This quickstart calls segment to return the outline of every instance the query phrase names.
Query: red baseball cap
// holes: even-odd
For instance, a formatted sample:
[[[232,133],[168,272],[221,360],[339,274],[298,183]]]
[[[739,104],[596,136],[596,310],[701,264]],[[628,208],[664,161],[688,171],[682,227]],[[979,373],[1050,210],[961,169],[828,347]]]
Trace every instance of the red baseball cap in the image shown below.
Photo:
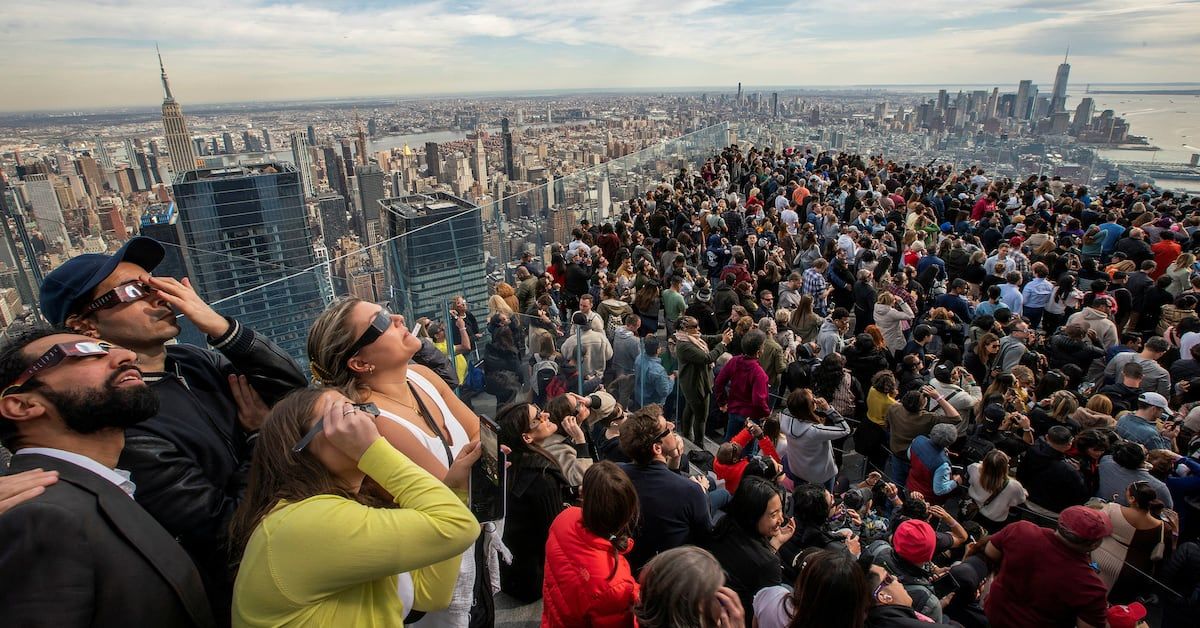
[[[1069,532],[1080,539],[1088,541],[1096,541],[1104,538],[1112,534],[1112,524],[1108,516],[1102,511],[1084,506],[1073,506],[1066,509],[1061,513],[1058,523],[1059,527]]]
[[[1110,628],[1136,628],[1139,622],[1147,616],[1147,610],[1141,603],[1135,602],[1128,605],[1115,605],[1110,607],[1107,612],[1107,620]]]
[[[906,520],[897,527],[892,540],[892,544],[896,555],[906,561],[915,565],[921,565],[931,560],[934,554],[936,545],[936,536],[934,530],[927,522],[919,520]]]

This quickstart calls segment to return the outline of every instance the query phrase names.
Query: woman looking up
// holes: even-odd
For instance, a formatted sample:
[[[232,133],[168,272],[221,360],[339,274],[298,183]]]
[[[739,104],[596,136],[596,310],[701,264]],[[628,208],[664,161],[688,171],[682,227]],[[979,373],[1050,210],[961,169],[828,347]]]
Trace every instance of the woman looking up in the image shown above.
[[[334,304],[319,316],[309,331],[307,349],[313,374],[323,384],[339,388],[354,402],[374,403],[380,411],[375,423],[381,435],[404,455],[438,479],[445,478],[451,463],[469,442],[478,440],[479,422],[477,415],[455,396],[448,384],[429,369],[411,360],[422,345],[406,326],[402,316],[392,314],[385,307],[355,298],[347,298]],[[428,614],[420,626],[457,626],[467,621],[475,596],[476,569],[475,552],[469,551],[464,554],[453,602],[445,612]]]
[[[274,407],[260,431],[245,496],[232,522],[231,537],[234,559],[241,559],[234,592],[234,626],[358,626],[401,625],[410,608],[433,611],[449,606],[463,551],[469,548],[479,534],[479,525],[463,503],[470,466],[480,456],[477,442],[467,446],[441,482],[425,472],[380,436],[374,417],[333,389],[304,389],[291,394]],[[411,596],[402,600],[397,574],[411,572]],[[387,493],[362,491],[365,478],[369,477]]]

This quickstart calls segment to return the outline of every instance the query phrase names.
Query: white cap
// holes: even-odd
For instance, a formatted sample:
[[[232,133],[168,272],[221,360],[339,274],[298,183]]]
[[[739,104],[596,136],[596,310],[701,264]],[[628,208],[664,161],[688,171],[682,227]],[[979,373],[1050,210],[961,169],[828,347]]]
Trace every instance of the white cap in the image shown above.
[[[1173,414],[1169,408],[1167,400],[1162,395],[1155,392],[1144,392],[1138,397],[1138,401],[1147,405],[1160,408],[1165,416],[1171,417]]]

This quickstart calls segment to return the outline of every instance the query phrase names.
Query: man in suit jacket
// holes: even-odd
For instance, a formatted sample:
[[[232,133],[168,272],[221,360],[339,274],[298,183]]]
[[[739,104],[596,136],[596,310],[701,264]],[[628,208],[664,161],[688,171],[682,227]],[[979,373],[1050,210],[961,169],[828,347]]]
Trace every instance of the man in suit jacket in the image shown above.
[[[0,515],[0,605],[5,625],[28,627],[107,626],[170,626],[210,628],[214,622],[199,574],[187,554],[169,534],[132,499],[136,489],[128,473],[115,468],[124,444],[124,429],[155,415],[159,403],[135,365],[136,353],[82,335],[51,330],[31,330],[11,339],[0,351],[0,439],[15,451],[10,471],[16,473],[37,469],[57,472],[58,481]]]

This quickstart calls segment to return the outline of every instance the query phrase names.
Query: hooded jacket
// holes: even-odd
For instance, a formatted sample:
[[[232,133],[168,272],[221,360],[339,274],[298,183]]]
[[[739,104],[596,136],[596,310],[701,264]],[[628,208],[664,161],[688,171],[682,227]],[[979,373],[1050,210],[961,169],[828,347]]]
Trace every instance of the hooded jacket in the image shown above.
[[[823,358],[833,353],[841,353],[845,350],[846,344],[846,340],[832,319],[825,319],[822,323],[816,341],[821,348],[821,352],[820,357]]]
[[[755,419],[767,417],[770,412],[768,394],[768,377],[756,358],[742,355],[731,358],[720,370],[714,384],[716,402],[718,406],[728,405],[728,412]]]
[[[1105,314],[1090,307],[1086,307],[1082,310],[1074,314],[1067,320],[1067,324],[1078,323],[1083,324],[1088,328],[1094,330],[1105,350],[1114,346],[1119,342],[1119,335],[1115,323]]]
[[[601,319],[598,315],[590,324],[587,330],[581,333],[572,333],[562,346],[562,354],[570,359],[576,357],[576,344],[581,347],[583,373],[588,377],[604,372],[607,362],[613,358],[613,347],[603,332]]]
[[[587,626],[598,628],[630,626],[634,624],[632,609],[638,598],[639,586],[624,555],[633,546],[618,554],[610,540],[599,537],[583,526],[581,507],[569,507],[557,516],[551,527],[546,545],[545,576],[543,586],[542,627]]]

